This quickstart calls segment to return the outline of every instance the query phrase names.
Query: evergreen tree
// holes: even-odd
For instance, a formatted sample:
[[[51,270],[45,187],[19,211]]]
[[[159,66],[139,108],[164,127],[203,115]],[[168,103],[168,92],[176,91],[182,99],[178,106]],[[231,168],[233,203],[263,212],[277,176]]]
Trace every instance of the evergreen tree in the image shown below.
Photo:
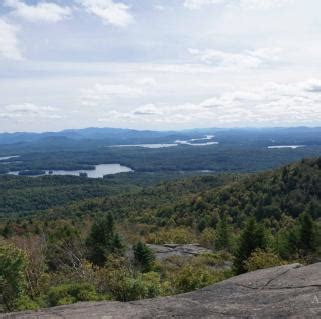
[[[13,227],[11,222],[9,221],[8,221],[2,231],[2,233],[3,237],[8,238],[12,236],[13,234]]]
[[[155,257],[153,252],[146,244],[141,241],[140,241],[135,245],[133,246],[134,258],[137,265],[141,268],[142,272],[146,272],[150,271],[155,260]]]
[[[227,219],[227,214],[223,214],[223,216],[222,216],[217,224],[216,229],[216,235],[215,248],[219,250],[223,250],[224,249],[229,250],[230,246],[230,234],[229,227]]]
[[[197,227],[199,232],[203,232],[203,231],[206,227],[206,221],[203,219],[201,219],[198,224]]]
[[[88,250],[88,257],[90,261],[97,265],[102,266],[107,261],[107,257],[110,253],[121,255],[123,254],[124,247],[121,240],[120,236],[115,232],[115,228],[113,216],[110,214],[102,218],[97,218],[94,222],[92,226],[91,231],[86,243]]]
[[[282,257],[288,258],[288,259],[292,257],[297,257],[299,242],[299,237],[297,229],[297,227],[294,227],[288,232],[287,237],[287,242],[285,246],[284,252]]]
[[[311,216],[308,212],[303,212],[299,217],[296,225],[295,225],[289,230],[287,235],[285,249],[282,250],[286,253],[281,256],[289,259],[292,258],[304,257],[316,250],[316,237],[317,233],[316,230],[316,226]]]
[[[110,253],[112,253],[118,255],[123,255],[124,251],[124,247],[125,249],[121,236],[117,233],[115,233],[111,239],[109,247]]]
[[[299,217],[299,246],[303,251],[303,255],[305,255],[315,250],[315,229],[314,231],[315,226],[312,218],[310,214],[306,212],[302,213]]]
[[[4,306],[4,310],[9,311],[13,311],[19,298],[24,296],[26,292],[27,285],[26,274],[26,270],[28,262],[27,255],[21,250],[11,245],[0,245],[0,292],[1,302]]]
[[[258,225],[254,217],[250,217],[246,223],[245,228],[241,234],[239,241],[239,245],[235,255],[234,266],[236,273],[239,274],[246,272],[245,263],[254,251],[259,248],[264,249],[267,244],[265,232],[262,224]]]

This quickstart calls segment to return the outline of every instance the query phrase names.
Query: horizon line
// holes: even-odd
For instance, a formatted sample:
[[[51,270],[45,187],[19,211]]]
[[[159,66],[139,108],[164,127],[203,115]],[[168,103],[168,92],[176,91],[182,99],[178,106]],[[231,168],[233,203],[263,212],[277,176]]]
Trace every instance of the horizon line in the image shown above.
[[[298,125],[296,126],[261,126],[263,127],[257,126],[248,126],[226,127],[204,127],[206,128],[197,127],[182,129],[139,129],[132,128],[110,127],[111,126],[101,127],[91,126],[79,128],[67,128],[58,130],[42,131],[36,132],[38,131],[15,131],[11,132],[7,131],[0,131],[0,134],[48,134],[52,133],[53,134],[61,133],[71,131],[79,131],[93,129],[101,130],[105,129],[116,130],[132,131],[143,132],[180,132],[208,130],[257,130],[280,129],[300,129],[298,128],[305,129],[321,129],[321,126]]]

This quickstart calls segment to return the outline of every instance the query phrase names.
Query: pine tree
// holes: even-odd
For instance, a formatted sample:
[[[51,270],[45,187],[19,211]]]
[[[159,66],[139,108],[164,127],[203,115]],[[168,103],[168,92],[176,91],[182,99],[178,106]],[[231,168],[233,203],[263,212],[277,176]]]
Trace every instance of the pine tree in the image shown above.
[[[215,248],[219,250],[223,250],[224,249],[229,250],[230,246],[230,234],[229,227],[226,214],[223,214],[223,215],[219,221],[216,228],[216,235],[217,237],[215,243]]]
[[[123,254],[124,247],[121,240],[120,236],[115,232],[115,228],[113,216],[109,214],[105,217],[101,218],[97,218],[94,222],[92,226],[91,231],[86,243],[88,250],[88,257],[90,261],[97,265],[102,266],[107,261],[107,257],[110,253],[121,255]]]
[[[144,243],[140,241],[135,245],[133,246],[134,258],[137,265],[141,268],[142,272],[146,272],[150,271],[155,260],[155,257],[152,250]]]
[[[124,251],[124,247],[125,249],[121,236],[117,233],[115,233],[111,239],[110,242],[109,248],[111,253],[118,255],[123,255]]]
[[[239,241],[239,245],[236,254],[234,263],[234,267],[237,274],[240,274],[246,272],[245,264],[244,264],[254,251],[258,248],[264,249],[267,245],[265,232],[263,226],[264,225],[258,225],[254,217],[251,217],[247,220],[245,228],[241,234]]]
[[[197,226],[199,232],[203,232],[203,231],[206,227],[206,221],[203,219],[201,219]]]
[[[286,251],[287,255],[286,257],[288,258],[293,257],[297,257],[296,254],[298,253],[299,239],[299,235],[297,229],[297,227],[292,227],[294,228],[290,229],[287,235]]]
[[[306,212],[303,212],[299,217],[299,246],[303,251],[303,255],[305,255],[315,250],[315,229],[314,231],[315,226],[312,218],[310,214]]]
[[[12,236],[13,234],[13,227],[11,222],[9,221],[8,221],[2,231],[2,233],[3,237],[8,238]]]

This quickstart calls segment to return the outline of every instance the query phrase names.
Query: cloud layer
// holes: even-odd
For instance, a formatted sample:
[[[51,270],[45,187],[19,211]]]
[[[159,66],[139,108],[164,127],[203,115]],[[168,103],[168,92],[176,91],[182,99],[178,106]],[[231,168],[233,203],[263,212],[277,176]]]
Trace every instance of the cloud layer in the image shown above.
[[[49,106],[43,106],[35,105],[31,103],[22,103],[24,104],[7,105],[1,108],[0,114],[0,118],[8,119],[23,120],[30,120],[30,119],[34,120],[46,118],[47,119],[58,119],[62,117],[56,113],[59,109]]]
[[[20,60],[22,59],[22,55],[20,47],[19,48],[18,34],[19,28],[7,22],[0,18],[0,60],[1,58],[5,59]]]
[[[189,53],[196,57],[200,62],[220,67],[233,68],[256,68],[262,66],[267,66],[273,63],[280,62],[280,53],[282,53],[282,49],[278,48],[264,48],[260,49],[254,50],[249,50],[239,53],[231,53],[217,50],[207,49],[203,50],[193,49],[189,49]]]
[[[88,12],[95,15],[101,19],[104,23],[114,25],[120,27],[125,27],[132,23],[134,19],[133,18],[129,11],[129,6],[123,3],[119,2],[115,2],[112,0],[78,0],[78,3],[82,5]]]
[[[22,0],[4,0],[4,6],[10,9],[10,13],[15,16],[30,22],[39,22],[56,23],[65,19],[70,18],[74,10],[83,9],[89,13],[98,17],[105,23],[119,27],[126,27],[135,20],[129,10],[129,6],[121,2],[116,2],[112,0],[73,0],[69,6],[63,6],[54,2],[40,1],[37,3],[29,5],[28,3]]]
[[[193,10],[197,9],[201,9],[204,5],[205,6],[213,4],[216,4],[227,3],[227,0],[185,0],[184,2],[184,6],[189,9]]]
[[[137,108],[129,112],[119,112],[117,109],[108,111],[99,121],[110,123],[114,121],[124,121],[132,124],[136,122],[144,121],[156,125],[160,123],[164,125],[179,124],[188,127],[196,123],[202,123],[201,126],[216,127],[251,126],[274,126],[280,123],[287,123],[287,125],[310,125],[314,121],[321,121],[321,109],[319,106],[321,103],[321,81],[316,79],[295,83],[288,84],[268,83],[262,87],[256,87],[251,90],[226,92],[226,93],[206,99],[198,103],[190,103],[166,105],[158,104],[148,104]]]
[[[68,7],[64,7],[60,6],[53,2],[40,2],[34,5],[29,5],[22,1],[18,0],[4,0],[4,4],[8,7],[13,10],[12,13],[18,17],[26,20],[30,22],[44,22],[55,23],[71,16],[71,9]]]
[[[184,0],[183,6],[191,10],[198,10],[206,6],[213,5],[219,5],[238,6],[242,8],[249,9],[267,9],[278,8],[283,6],[293,0]]]
[[[319,16],[321,5],[319,0],[301,1],[297,0],[100,0],[1,0],[0,8],[0,130],[49,130],[100,125],[156,129],[175,129],[214,126],[226,126],[321,125],[320,109],[321,27]]]

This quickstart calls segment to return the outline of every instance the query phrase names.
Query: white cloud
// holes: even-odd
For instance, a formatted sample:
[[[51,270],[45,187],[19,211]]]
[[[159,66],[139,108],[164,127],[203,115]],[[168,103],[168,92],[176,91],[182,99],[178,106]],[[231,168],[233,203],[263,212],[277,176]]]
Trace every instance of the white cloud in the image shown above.
[[[20,50],[18,41],[17,34],[19,30],[17,26],[12,25],[0,18],[0,59],[2,58],[16,60],[20,60],[22,59],[22,55],[21,50]]]
[[[156,82],[155,78],[151,77],[145,77],[143,78],[142,78],[138,80],[137,81],[138,84],[143,86],[150,87],[155,87],[157,84],[157,80]]]
[[[112,102],[116,98],[131,98],[143,95],[143,90],[139,87],[134,87],[120,84],[114,85],[110,84],[106,84],[96,83],[92,88],[88,89],[83,89],[81,98],[83,105],[94,106],[103,106]]]
[[[311,92],[320,92],[321,94],[321,80],[316,79],[312,79],[303,83],[303,87],[306,91]]]
[[[216,50],[209,49],[203,50],[193,49],[189,49],[189,53],[196,57],[200,62],[220,67],[233,68],[235,67],[240,68],[255,68],[268,65],[272,63],[280,62],[280,54],[282,50],[278,48],[264,48],[260,49],[254,50],[249,50],[239,53],[232,53]]]
[[[34,5],[29,5],[22,1],[18,0],[4,0],[4,4],[9,8],[13,9],[13,14],[30,22],[43,22],[54,23],[62,20],[71,16],[71,9],[68,7],[62,7],[55,3],[47,2],[40,2]]]
[[[82,105],[93,106],[107,106],[111,104],[117,104],[121,101],[127,100],[131,102],[137,98],[141,98],[147,95],[156,88],[157,83],[154,77],[135,77],[134,81],[127,81],[127,83],[121,84],[99,83],[94,84],[91,88],[82,88],[80,96]],[[129,69],[126,70],[129,72]]]
[[[166,10],[166,7],[162,5],[158,4],[156,5],[154,5],[155,10],[162,11]]]
[[[183,2],[184,7],[189,8],[187,9],[193,10],[200,9],[206,6],[211,5],[220,4],[232,6],[238,6],[245,9],[267,9],[278,8],[283,6],[286,4],[291,2],[293,0],[184,0],[184,4]]]
[[[204,6],[212,4],[216,4],[225,3],[228,1],[226,0],[185,0],[184,3],[184,7],[185,7],[191,10],[200,9]]]
[[[258,87],[244,91],[229,92],[217,97],[203,101],[199,106],[209,110],[220,123],[242,125],[247,124],[252,126],[259,125],[273,126],[279,123],[286,125],[310,124],[316,121],[321,121],[321,110],[319,107],[321,100],[321,94],[315,91],[309,91],[308,88],[312,87],[316,84],[319,85],[321,81],[315,80],[310,80],[301,82],[288,84],[269,83],[261,87]]]
[[[115,2],[112,0],[78,0],[77,2],[81,4],[88,12],[97,16],[102,19],[104,23],[110,24],[119,27],[126,27],[135,20],[129,11],[129,6],[123,3],[119,2]]]
[[[312,125],[310,123],[321,122],[321,109],[319,106],[321,102],[321,80],[314,79],[290,84],[268,83],[260,87],[255,87],[247,90],[227,92],[202,101],[199,103],[169,104],[150,104],[139,107],[129,112],[114,110],[109,111],[100,121],[110,123],[114,121],[126,123],[130,125],[137,123],[148,123],[148,125],[174,126],[176,125],[190,127],[195,127],[196,123],[202,123],[202,127],[206,127],[261,126],[270,126],[283,125],[287,126],[302,125]]]
[[[154,116],[157,116],[162,115],[162,111],[157,107],[153,104],[147,104],[145,105],[144,105],[135,109],[133,113],[133,115]]]
[[[125,122],[129,120],[135,120],[135,116],[133,114],[129,113],[120,112],[115,110],[113,110],[104,114],[104,117],[99,118],[98,121],[99,122],[104,122],[109,123],[114,120],[125,121]]]
[[[240,0],[240,6],[247,9],[266,9],[279,8],[291,2],[293,0]]]
[[[32,118],[33,119],[40,118],[57,119],[62,117],[57,113],[59,109],[49,106],[41,106],[30,103],[23,103],[21,104],[13,104],[4,106],[0,108],[0,118],[15,119],[21,119],[23,120]]]

